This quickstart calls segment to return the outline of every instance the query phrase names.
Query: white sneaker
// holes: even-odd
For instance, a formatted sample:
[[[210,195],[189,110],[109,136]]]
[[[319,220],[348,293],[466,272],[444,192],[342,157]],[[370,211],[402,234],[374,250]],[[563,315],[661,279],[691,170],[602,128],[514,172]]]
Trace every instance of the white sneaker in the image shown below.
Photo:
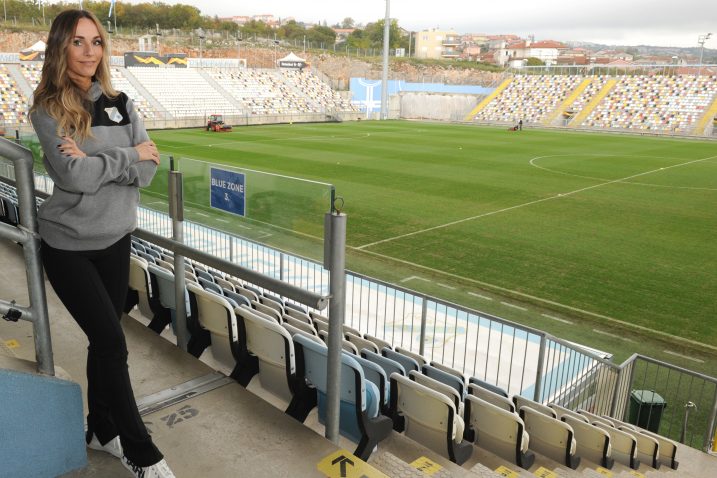
[[[135,478],[176,478],[175,476],[169,467],[165,459],[163,459],[157,463],[147,467],[143,467],[136,465],[130,461],[124,454],[121,459],[122,464],[130,471],[132,472]]]
[[[102,445],[95,434],[93,433],[91,441],[87,444],[88,448],[95,450],[107,452],[117,458],[121,458],[123,455],[123,450],[120,441],[119,436],[115,437],[104,445]]]

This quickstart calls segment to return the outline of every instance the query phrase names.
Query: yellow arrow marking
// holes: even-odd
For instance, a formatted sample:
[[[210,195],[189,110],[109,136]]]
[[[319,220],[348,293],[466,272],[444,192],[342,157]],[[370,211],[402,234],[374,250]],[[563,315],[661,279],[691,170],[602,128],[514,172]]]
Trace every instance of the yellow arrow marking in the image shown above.
[[[323,458],[317,465],[317,469],[328,478],[389,478],[389,477],[343,448]]]

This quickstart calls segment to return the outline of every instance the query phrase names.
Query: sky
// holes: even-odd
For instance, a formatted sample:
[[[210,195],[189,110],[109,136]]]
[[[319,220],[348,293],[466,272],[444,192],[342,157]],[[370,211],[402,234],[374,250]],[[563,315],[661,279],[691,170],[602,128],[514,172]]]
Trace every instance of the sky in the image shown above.
[[[589,2],[578,0],[512,0],[508,2],[473,0],[392,0],[390,4],[392,18],[396,18],[402,28],[415,31],[428,28],[453,29],[459,33],[485,33],[492,34],[511,33],[524,37],[534,35],[536,40],[581,41],[618,45],[697,46],[698,36],[713,31],[713,37],[705,43],[705,48],[717,49],[717,0],[604,0]],[[196,6],[206,15],[221,17],[239,15],[270,14],[280,18],[294,17],[297,21],[339,23],[348,16],[360,23],[372,22],[385,17],[386,0],[347,1],[343,0],[259,0],[250,1],[228,0],[170,0],[163,3],[181,3]],[[137,4],[141,0],[129,0]]]

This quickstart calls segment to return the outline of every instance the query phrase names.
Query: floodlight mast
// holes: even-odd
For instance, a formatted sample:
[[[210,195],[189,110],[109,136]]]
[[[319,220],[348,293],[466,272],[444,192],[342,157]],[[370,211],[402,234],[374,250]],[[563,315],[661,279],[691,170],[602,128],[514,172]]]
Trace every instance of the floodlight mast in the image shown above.
[[[382,120],[388,119],[388,72],[389,50],[390,15],[390,0],[386,0],[386,10],[384,24],[383,53],[382,91],[381,92],[381,109],[380,116]]]
[[[698,37],[698,43],[700,46],[700,56],[697,74],[698,78],[700,76],[703,59],[704,45],[707,40],[711,37],[712,33],[706,33],[708,34],[700,35]]]

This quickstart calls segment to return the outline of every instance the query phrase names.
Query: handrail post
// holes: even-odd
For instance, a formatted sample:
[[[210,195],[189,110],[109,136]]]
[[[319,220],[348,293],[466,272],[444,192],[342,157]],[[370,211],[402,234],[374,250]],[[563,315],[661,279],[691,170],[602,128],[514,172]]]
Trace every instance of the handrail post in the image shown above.
[[[717,388],[716,386],[715,394],[713,402],[709,424],[704,442],[704,451],[709,453],[712,451],[717,451],[717,430],[714,428],[717,424]]]
[[[420,334],[419,354],[423,356],[425,349],[425,342],[427,322],[427,303],[428,301],[426,296],[423,296],[422,301],[421,321]]]
[[[345,310],[345,248],[347,216],[338,211],[325,214],[325,237],[331,241],[325,250],[330,255],[324,259],[330,270],[330,291],[328,345],[327,390],[327,405],[325,437],[338,446],[339,438],[339,427],[342,339]]]
[[[175,313],[175,331],[177,339],[177,346],[186,352],[188,347],[187,314],[185,300],[185,267],[184,256],[179,253],[174,253],[175,303],[176,308]],[[183,191],[182,172],[174,170],[174,158],[170,155],[170,166],[168,186],[169,186],[169,214],[172,219],[173,240],[183,244]]]
[[[541,398],[542,392],[542,384],[544,372],[544,363],[546,348],[546,343],[547,341],[545,333],[541,337],[539,353],[536,374],[536,379],[533,400],[537,402],[542,402]]]
[[[40,237],[38,232],[34,182],[33,177],[33,157],[30,150],[4,138],[0,138],[0,155],[14,162],[15,176],[19,210],[19,223],[18,228],[24,237],[22,241],[26,269],[27,283],[30,303],[29,317],[19,317],[32,322],[37,366],[38,372],[47,375],[54,376],[55,374],[44,278],[40,255]]]

